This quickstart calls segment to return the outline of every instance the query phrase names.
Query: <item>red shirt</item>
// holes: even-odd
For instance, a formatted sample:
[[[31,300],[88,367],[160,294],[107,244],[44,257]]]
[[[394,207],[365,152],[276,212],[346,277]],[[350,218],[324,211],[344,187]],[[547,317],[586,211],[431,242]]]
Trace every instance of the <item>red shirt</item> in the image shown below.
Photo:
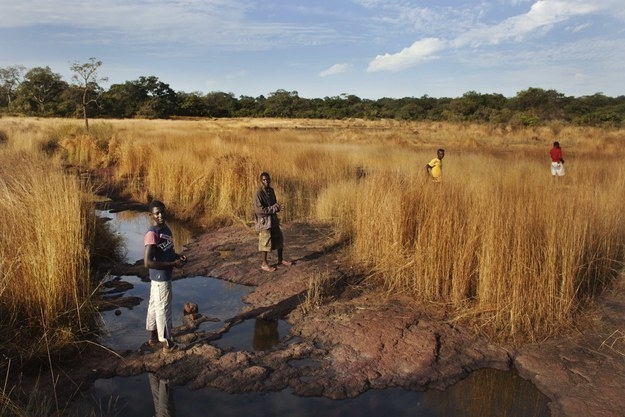
[[[550,154],[552,161],[553,162],[560,162],[562,158],[562,152],[561,148],[554,147],[550,150]]]

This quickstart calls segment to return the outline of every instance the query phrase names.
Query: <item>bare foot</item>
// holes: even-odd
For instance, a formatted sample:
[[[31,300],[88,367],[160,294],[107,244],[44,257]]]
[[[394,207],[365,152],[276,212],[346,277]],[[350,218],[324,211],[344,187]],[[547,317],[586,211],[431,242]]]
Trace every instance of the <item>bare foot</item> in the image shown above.
[[[261,269],[264,271],[270,272],[274,272],[276,269],[275,267],[268,265],[261,265]]]
[[[283,265],[287,266],[291,266],[292,264],[292,262],[286,260],[282,260],[280,263]]]

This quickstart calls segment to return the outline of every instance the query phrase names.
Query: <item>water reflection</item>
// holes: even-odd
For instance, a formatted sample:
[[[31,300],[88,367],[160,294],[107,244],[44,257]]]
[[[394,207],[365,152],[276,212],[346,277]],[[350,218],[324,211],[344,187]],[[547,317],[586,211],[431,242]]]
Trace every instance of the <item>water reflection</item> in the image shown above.
[[[280,337],[288,334],[290,328],[290,324],[283,320],[268,320],[260,318],[254,320],[248,320],[233,327],[218,340],[211,343],[220,348],[227,351],[259,351],[268,350],[280,343]]]
[[[515,372],[507,372],[491,369],[484,369],[473,373],[444,392],[434,391],[425,397],[428,407],[438,415],[481,417],[495,417],[513,415],[517,417],[529,417],[548,416],[547,404],[548,398],[539,392],[531,382],[523,379]]]
[[[175,417],[176,415],[174,402],[173,387],[170,386],[167,380],[158,378],[155,374],[149,372],[148,377],[154,405],[155,417]]]
[[[289,390],[265,393],[228,394],[212,388],[190,390],[183,386],[173,388],[153,375],[124,378],[118,377],[107,380],[97,380],[89,396],[77,404],[82,416],[88,414],[95,401],[106,402],[113,398],[117,399],[115,412],[109,415],[141,417],[173,415],[224,417],[235,415],[274,417],[326,417],[352,415],[363,417],[500,417],[550,417],[546,398],[514,373],[488,369],[478,371],[442,392],[436,391],[417,392],[399,388],[368,391],[355,398],[338,400],[316,397],[298,397]],[[150,403],[143,398],[143,393],[147,393],[147,384],[160,395]]]
[[[279,343],[278,321],[276,320],[257,318],[254,325],[253,350],[258,351],[262,351],[270,349]]]

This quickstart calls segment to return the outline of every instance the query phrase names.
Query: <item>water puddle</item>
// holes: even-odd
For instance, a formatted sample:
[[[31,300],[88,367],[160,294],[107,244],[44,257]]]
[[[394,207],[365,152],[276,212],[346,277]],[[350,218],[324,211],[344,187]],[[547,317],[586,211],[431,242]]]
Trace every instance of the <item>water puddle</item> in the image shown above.
[[[353,415],[363,417],[502,417],[550,417],[546,398],[535,389],[532,384],[511,372],[483,369],[473,373],[467,378],[443,391],[418,392],[397,388],[368,391],[355,398],[338,400],[316,397],[298,397],[289,390],[267,393],[228,394],[213,388],[191,390],[184,387],[174,387],[150,374],[124,378],[98,379],[88,394],[75,405],[79,415],[88,415],[94,410],[102,410],[108,415],[143,417],[179,416],[192,417],[198,416],[225,417],[240,415],[275,417],[282,416],[297,417],[338,416]]]
[[[366,392],[356,398],[341,400],[298,397],[288,390],[270,393],[228,394],[215,389],[191,390],[185,387],[174,387],[150,374],[97,380],[75,405],[78,415],[157,416],[210,416],[215,417],[236,415],[271,416],[321,416],[328,417],[333,415],[439,417],[447,416],[466,417],[549,417],[548,399],[529,382],[519,377],[516,373],[485,369],[474,372],[467,378],[443,391],[416,392],[397,388]],[[198,303],[200,313],[219,320],[201,323],[199,331],[218,330],[226,319],[236,316],[244,306],[242,298],[254,289],[209,277],[198,276],[173,281],[173,297],[174,327],[182,323],[184,302]],[[123,276],[119,278],[131,285],[123,292],[123,297],[135,297],[139,301],[133,305],[102,313],[103,330],[100,343],[118,350],[136,350],[146,340],[145,321],[150,284],[135,276]],[[276,321],[258,319],[245,321],[234,326],[219,339],[210,343],[225,350],[239,350],[256,351],[270,349],[288,335],[289,324],[282,320]],[[125,242],[127,263],[133,263],[143,258],[143,236],[149,225],[148,213],[98,211],[98,216],[109,218],[112,229],[121,235]],[[182,225],[168,221],[176,239],[176,247],[181,248],[191,240],[193,234]]]
[[[208,321],[201,323],[198,331],[214,331],[223,326],[223,321],[237,315],[246,304],[241,299],[254,288],[233,284],[214,278],[200,276],[176,280],[172,284],[172,302],[173,322],[174,326],[181,325],[183,318],[183,307],[186,302],[195,302],[198,306],[199,312],[218,321]],[[136,276],[120,276],[122,280],[131,284],[132,288],[124,292],[125,297],[137,297],[142,300],[139,305],[127,308],[121,308],[101,313],[103,325],[100,343],[117,350],[137,350],[147,339],[147,333],[145,329],[145,324],[150,287],[150,283],[142,280]],[[235,326],[218,341],[221,347],[228,344],[241,350],[252,350],[251,343],[243,344],[246,335],[250,340],[255,332],[249,329],[250,324],[246,321]],[[288,328],[283,328],[282,337],[288,332]],[[270,336],[275,339],[281,336],[277,334]],[[246,328],[247,333],[239,328]]]

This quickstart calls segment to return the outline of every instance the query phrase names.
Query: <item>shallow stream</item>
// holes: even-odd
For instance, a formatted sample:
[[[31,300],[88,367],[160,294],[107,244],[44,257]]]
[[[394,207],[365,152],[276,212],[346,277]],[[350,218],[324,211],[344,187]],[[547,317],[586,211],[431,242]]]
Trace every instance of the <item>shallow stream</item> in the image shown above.
[[[353,399],[335,400],[324,398],[299,397],[287,390],[271,393],[228,394],[213,388],[190,390],[183,386],[174,387],[150,374],[97,380],[76,404],[78,415],[155,416],[210,416],[215,417],[237,415],[260,416],[321,416],[325,417],[349,415],[367,416],[458,417],[549,417],[548,399],[529,382],[519,377],[515,372],[484,369],[472,373],[469,377],[442,391],[417,392],[398,388],[368,391]],[[189,300],[198,304],[200,313],[220,320],[202,323],[200,329],[209,331],[221,327],[224,320],[238,314],[244,305],[242,297],[254,289],[209,277],[197,276],[174,281],[173,286],[174,326],[181,324],[183,304]],[[103,331],[101,343],[114,349],[138,349],[146,339],[145,320],[150,284],[135,276],[121,276],[133,286],[123,295],[138,297],[142,300],[137,306],[102,312]],[[231,328],[222,338],[211,343],[225,350],[238,350],[257,351],[271,348],[288,335],[290,325],[284,321],[272,322],[258,319],[245,321]],[[126,245],[126,260],[132,264],[143,257],[143,235],[149,224],[147,213],[131,212],[112,213],[99,211],[98,216],[110,218],[111,228],[121,235]],[[191,232],[172,222],[168,223],[174,234],[178,250],[191,239]]]

